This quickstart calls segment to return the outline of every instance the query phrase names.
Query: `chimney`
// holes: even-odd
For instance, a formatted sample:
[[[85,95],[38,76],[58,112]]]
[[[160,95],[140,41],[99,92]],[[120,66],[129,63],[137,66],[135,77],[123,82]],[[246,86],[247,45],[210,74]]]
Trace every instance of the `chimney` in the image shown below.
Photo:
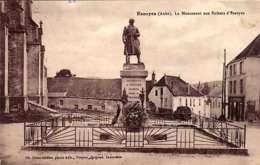
[[[198,86],[198,90],[200,93],[200,82],[199,80]]]
[[[39,22],[40,26],[38,29],[38,38],[41,44],[42,44],[42,37],[43,33],[42,26],[43,22],[41,21]]]
[[[156,83],[155,74],[153,70],[152,77],[152,85],[154,85]]]
[[[187,83],[188,91],[188,95],[190,95],[190,85],[191,84]]]

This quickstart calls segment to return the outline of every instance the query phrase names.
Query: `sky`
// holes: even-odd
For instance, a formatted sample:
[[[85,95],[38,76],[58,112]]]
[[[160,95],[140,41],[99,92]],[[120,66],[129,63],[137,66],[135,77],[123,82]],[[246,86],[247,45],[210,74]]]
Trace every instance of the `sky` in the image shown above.
[[[158,81],[164,74],[168,75],[179,76],[186,82],[191,83],[205,82],[222,79],[222,71],[224,59],[224,49],[226,49],[227,63],[235,57],[259,34],[260,24],[260,1],[210,1],[198,0],[194,1],[176,0],[162,0],[158,1],[152,0],[135,1],[111,0],[102,1],[82,0],[78,0],[74,3],[70,3],[66,0],[62,1],[49,1],[33,1],[33,19],[38,23],[41,19],[43,22],[43,43],[45,46],[46,65],[48,69],[48,77],[52,77],[61,69],[70,69],[72,73],[80,77],[119,78],[125,59],[123,52],[122,34],[124,26],[127,26],[129,18],[135,18],[135,25],[139,30],[141,34],[139,39],[141,43],[141,61],[145,64],[145,68],[149,74],[147,80],[151,79],[151,75],[154,70]],[[182,15],[182,12],[210,12],[210,15]],[[147,13],[152,12],[156,13],[156,16],[138,16],[137,12]],[[172,12],[171,16],[159,16],[157,12]],[[227,15],[228,10],[229,11],[244,13],[243,15]],[[226,15],[215,15],[211,14],[212,11],[217,12],[224,12]],[[136,62],[136,57],[132,56],[131,62]]]

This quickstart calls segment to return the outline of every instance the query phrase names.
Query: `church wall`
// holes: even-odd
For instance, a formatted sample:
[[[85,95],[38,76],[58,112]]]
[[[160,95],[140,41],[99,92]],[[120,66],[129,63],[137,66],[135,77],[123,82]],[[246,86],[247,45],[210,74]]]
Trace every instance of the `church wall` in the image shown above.
[[[24,70],[24,66],[23,68],[24,62],[24,54],[25,44],[24,46],[25,35],[24,33],[12,32],[14,33],[10,33],[9,38],[9,61],[8,80],[9,78],[8,85],[9,89],[8,89],[10,97],[11,96],[23,96],[23,82],[24,74],[23,76]]]
[[[28,83],[28,96],[39,96],[40,93],[39,84],[40,86],[39,82],[40,76],[39,72],[40,66],[40,50],[39,45],[28,45],[28,59],[27,57],[28,63],[28,78],[29,76]]]
[[[8,37],[5,34],[5,24],[4,17],[3,13],[0,12],[0,111],[4,109],[4,97],[3,99],[4,93],[4,83],[5,79],[4,78],[5,74],[4,76],[5,66],[5,44],[6,46],[5,39],[6,41],[5,37]]]

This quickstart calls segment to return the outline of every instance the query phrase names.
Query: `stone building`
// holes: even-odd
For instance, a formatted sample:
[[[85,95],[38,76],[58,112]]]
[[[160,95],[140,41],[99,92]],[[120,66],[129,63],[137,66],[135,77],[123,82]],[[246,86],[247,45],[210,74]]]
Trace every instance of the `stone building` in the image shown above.
[[[215,118],[219,118],[221,116],[222,112],[222,87],[217,86],[213,88],[208,95],[208,97],[210,101],[210,117]]]
[[[250,117],[249,113],[255,113],[260,111],[260,106],[259,102],[260,98],[260,43],[260,35],[258,35],[243,51],[227,64],[226,69],[227,74],[226,89],[227,89],[228,109],[227,118],[233,120],[240,121]]]
[[[207,99],[204,95],[194,88],[189,84],[184,81],[179,77],[174,76],[164,75],[153,87],[148,95],[150,101],[154,102],[157,108],[171,109],[174,111],[180,106],[186,106],[188,107],[196,114],[208,117],[210,116],[209,109],[208,107],[207,109],[206,103],[205,103]]]
[[[210,117],[214,118],[218,118],[221,116],[222,112],[222,81],[212,81],[208,82],[204,82],[197,84],[193,84],[194,87],[207,97],[208,100],[207,103],[209,105],[210,111]]]
[[[57,109],[83,110],[98,110],[110,112],[115,112],[117,108],[117,104],[121,104],[122,88],[122,79],[120,78],[109,79],[95,78],[88,78],[66,77],[57,77],[55,78],[48,78],[48,105],[50,108]],[[146,81],[146,90],[150,91],[155,81],[155,75],[153,72],[152,76],[152,80]]]
[[[41,21],[39,27],[32,18],[32,0],[1,0],[0,4],[1,13],[0,11],[0,109],[5,112],[8,113],[15,110],[28,110],[28,100],[34,101],[43,105],[47,105],[47,69],[44,64],[44,55],[45,49],[42,43],[42,37],[43,33]]]
[[[111,111],[115,111],[117,107],[117,104],[119,104],[121,99],[121,89],[122,83],[120,78],[116,79],[81,78],[71,77],[61,77],[59,78],[48,78],[48,106],[54,109],[63,109],[86,110],[96,110]]]

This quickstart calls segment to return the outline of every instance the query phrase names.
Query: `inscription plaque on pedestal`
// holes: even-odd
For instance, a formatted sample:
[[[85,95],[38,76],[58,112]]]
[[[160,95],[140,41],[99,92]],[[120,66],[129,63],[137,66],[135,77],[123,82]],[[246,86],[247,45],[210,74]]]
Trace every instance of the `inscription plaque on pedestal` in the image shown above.
[[[140,64],[124,64],[123,68],[124,69],[120,71],[120,75],[122,79],[122,91],[125,89],[128,96],[128,101],[132,102],[135,101],[140,101],[140,96],[142,89],[146,94],[146,82],[145,80],[148,74],[148,71],[145,70],[145,67],[143,63],[138,63]],[[144,101],[144,108],[146,104],[146,96],[144,95],[145,96]]]

